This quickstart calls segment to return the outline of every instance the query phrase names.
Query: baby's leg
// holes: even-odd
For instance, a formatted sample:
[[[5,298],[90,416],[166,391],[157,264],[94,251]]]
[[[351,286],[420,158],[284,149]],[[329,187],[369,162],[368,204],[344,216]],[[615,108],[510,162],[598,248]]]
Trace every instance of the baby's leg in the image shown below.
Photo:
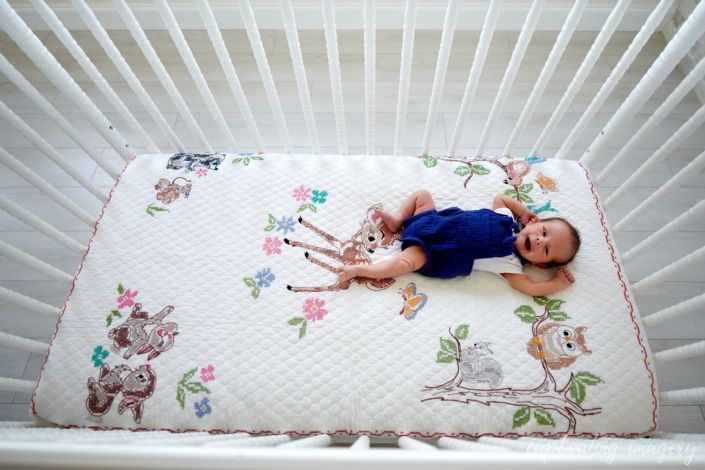
[[[409,247],[393,257],[375,264],[357,265],[347,265],[339,267],[337,271],[340,283],[344,282],[355,277],[367,277],[375,279],[395,278],[400,275],[421,269],[427,262],[427,256],[420,246],[417,245]]]
[[[401,227],[403,220],[416,214],[426,211],[435,209],[435,203],[430,193],[426,190],[417,190],[410,195],[401,205],[397,213],[393,213],[379,209],[374,210],[380,217],[390,231],[397,232]]]

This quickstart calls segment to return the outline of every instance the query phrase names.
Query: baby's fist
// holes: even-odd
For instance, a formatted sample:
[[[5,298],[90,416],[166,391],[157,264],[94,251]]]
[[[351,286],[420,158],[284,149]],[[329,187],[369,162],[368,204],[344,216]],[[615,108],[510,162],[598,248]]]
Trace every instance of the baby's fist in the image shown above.
[[[565,287],[572,285],[575,281],[575,279],[571,272],[565,267],[560,267],[556,272],[556,277],[560,279]]]

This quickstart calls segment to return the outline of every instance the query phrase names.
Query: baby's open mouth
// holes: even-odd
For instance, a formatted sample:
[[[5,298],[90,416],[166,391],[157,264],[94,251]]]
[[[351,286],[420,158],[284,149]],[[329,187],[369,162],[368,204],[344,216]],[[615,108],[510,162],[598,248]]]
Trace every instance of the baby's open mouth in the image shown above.
[[[529,251],[531,250],[531,245],[530,238],[528,237],[526,237],[524,245],[526,250]]]

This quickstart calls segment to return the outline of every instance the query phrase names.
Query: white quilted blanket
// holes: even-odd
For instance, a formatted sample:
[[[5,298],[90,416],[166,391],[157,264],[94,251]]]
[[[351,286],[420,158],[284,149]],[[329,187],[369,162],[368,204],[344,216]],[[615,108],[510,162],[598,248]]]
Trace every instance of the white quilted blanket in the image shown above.
[[[100,428],[237,431],[307,435],[318,433],[433,436],[534,435],[632,436],[655,430],[657,414],[655,376],[638,314],[606,220],[586,169],[571,161],[428,157],[182,154],[139,156],[129,162],[111,193],[69,294],[30,406],[37,418],[57,425]],[[584,245],[570,266],[577,283],[551,297],[533,298],[515,291],[499,276],[482,272],[450,280],[437,280],[410,273],[392,281],[338,286],[333,269],[343,263],[376,262],[399,251],[399,244],[367,215],[375,203],[394,211],[411,191],[429,188],[439,207],[481,208],[490,206],[496,193],[505,192],[521,199],[542,217],[557,215],[568,219],[580,230]],[[550,274],[530,267],[529,274],[537,279]],[[377,244],[373,254],[365,248]]]

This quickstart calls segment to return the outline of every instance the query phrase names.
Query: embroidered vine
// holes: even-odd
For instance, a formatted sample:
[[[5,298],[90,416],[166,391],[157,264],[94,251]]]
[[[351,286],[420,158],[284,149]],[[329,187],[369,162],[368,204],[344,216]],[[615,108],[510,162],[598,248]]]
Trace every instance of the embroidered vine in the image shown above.
[[[193,380],[200,368],[196,367],[186,372],[178,383],[176,393],[176,399],[182,409],[185,409],[185,404],[187,393],[195,394],[204,393],[211,394],[211,392],[201,381]],[[212,411],[209,402],[208,397],[205,397],[205,405],[203,399],[199,402],[195,402],[196,414],[201,413],[200,418]],[[215,380],[213,365],[209,365],[205,368],[202,368],[200,377],[203,382]],[[203,404],[203,406],[198,405]]]

